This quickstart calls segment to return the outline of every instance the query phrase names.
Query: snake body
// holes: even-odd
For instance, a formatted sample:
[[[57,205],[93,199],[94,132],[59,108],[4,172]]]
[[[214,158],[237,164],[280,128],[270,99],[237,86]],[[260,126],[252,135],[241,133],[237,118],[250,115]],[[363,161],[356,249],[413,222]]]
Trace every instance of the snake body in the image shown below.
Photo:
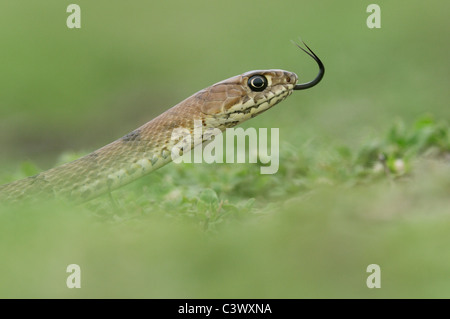
[[[178,128],[187,129],[192,134],[194,130],[194,121],[201,121],[204,129],[217,128],[222,131],[235,126],[267,110],[290,95],[296,87],[298,78],[295,73],[276,69],[251,71],[222,81],[200,91],[179,103],[137,129],[109,144],[79,159],[24,179],[0,186],[0,202],[14,202],[35,199],[57,198],[78,202],[86,201],[108,192],[146,175],[172,161],[171,151],[178,141],[171,139],[173,130]],[[206,141],[207,137],[202,136],[202,142]],[[194,147],[193,141],[189,147]]]

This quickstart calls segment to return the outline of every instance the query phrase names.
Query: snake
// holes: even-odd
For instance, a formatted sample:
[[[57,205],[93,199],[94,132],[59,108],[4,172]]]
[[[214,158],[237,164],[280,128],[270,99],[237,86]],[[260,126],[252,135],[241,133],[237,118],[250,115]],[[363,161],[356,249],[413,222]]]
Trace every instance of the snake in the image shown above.
[[[204,129],[212,128],[222,131],[240,124],[266,111],[285,99],[295,90],[309,89],[319,83],[324,75],[325,69],[323,63],[304,41],[303,45],[294,42],[295,45],[315,60],[319,67],[319,73],[312,81],[298,84],[298,77],[295,73],[279,69],[257,70],[246,72],[219,82],[199,91],[138,128],[111,143],[76,160],[47,170],[35,175],[0,186],[0,203],[39,201],[47,199],[60,199],[78,203],[85,202],[116,189],[150,173],[172,161],[171,150],[178,141],[170,139],[174,129],[181,128],[194,132],[194,122],[201,123]],[[208,137],[202,136],[201,143],[207,143]],[[192,141],[190,148],[195,146]]]

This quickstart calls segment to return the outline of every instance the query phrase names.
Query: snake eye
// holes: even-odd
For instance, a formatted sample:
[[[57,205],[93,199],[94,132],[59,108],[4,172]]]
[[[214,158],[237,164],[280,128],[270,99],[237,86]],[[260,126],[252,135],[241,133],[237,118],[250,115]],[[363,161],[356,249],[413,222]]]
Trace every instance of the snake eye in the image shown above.
[[[266,77],[265,77],[261,75],[255,75],[251,77],[250,77],[248,81],[248,85],[252,91],[260,92],[264,90],[267,87],[268,83]]]

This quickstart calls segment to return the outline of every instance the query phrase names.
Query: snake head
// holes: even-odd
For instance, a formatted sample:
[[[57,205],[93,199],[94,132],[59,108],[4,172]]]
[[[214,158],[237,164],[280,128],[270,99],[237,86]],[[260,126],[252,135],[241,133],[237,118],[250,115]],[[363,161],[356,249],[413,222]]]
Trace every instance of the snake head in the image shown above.
[[[232,127],[241,123],[260,114],[286,98],[295,90],[303,90],[308,89],[316,85],[322,80],[325,70],[324,65],[314,52],[303,42],[305,48],[294,42],[299,48],[315,60],[319,67],[319,72],[315,79],[306,83],[297,84],[298,78],[295,73],[283,70],[276,69],[251,71],[222,81],[202,90],[185,100],[168,112],[177,114],[179,108],[182,108],[186,118],[192,117],[203,121],[203,125],[223,130],[228,127]]]
[[[297,74],[282,70],[255,70],[225,80],[211,86],[198,93],[195,97],[202,113],[223,121],[226,127],[233,126],[251,118],[265,111],[284,99],[292,93],[298,79]]]

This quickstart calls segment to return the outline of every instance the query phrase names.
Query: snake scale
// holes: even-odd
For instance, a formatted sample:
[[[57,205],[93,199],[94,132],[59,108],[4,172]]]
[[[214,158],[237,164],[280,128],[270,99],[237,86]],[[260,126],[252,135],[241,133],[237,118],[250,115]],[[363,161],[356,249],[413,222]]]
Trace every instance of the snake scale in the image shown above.
[[[324,67],[322,62],[304,42],[305,47],[295,44],[314,59],[319,65],[320,71],[314,80],[303,84],[297,84],[298,77],[295,73],[276,69],[251,71],[222,81],[200,91],[189,97],[137,129],[117,140],[79,159],[51,169],[30,177],[0,186],[0,202],[19,202],[57,198],[77,202],[87,201],[131,182],[163,166],[171,161],[171,149],[178,142],[171,139],[172,131],[177,128],[188,129],[192,134],[194,127],[194,121],[201,121],[204,128],[217,128],[222,131],[235,126],[267,110],[287,97],[295,90],[302,90],[315,86],[324,76]]]

